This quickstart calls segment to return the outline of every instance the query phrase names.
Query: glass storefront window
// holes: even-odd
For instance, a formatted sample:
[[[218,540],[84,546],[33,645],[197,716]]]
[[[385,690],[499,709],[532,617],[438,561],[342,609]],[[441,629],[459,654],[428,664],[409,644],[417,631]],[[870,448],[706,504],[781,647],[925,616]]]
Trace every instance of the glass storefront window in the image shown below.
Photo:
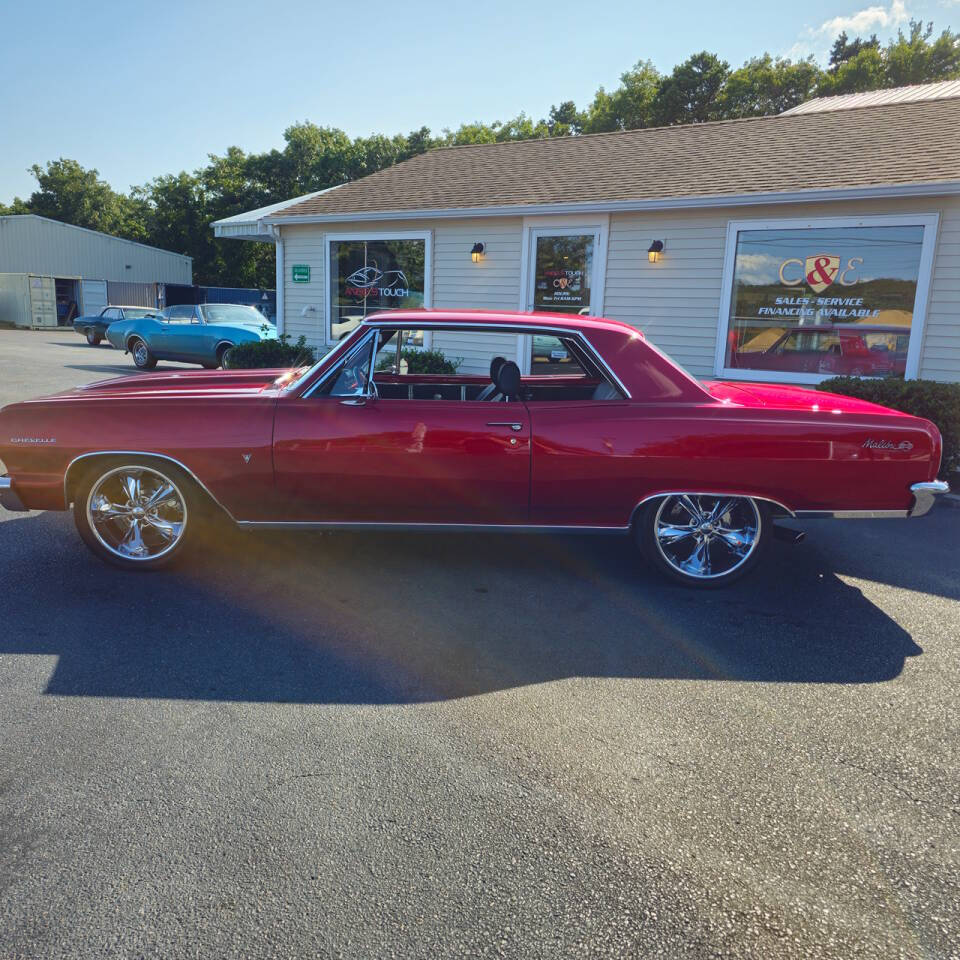
[[[357,239],[357,240],[330,240],[331,308],[329,337],[332,342],[349,335],[369,314],[386,310],[424,307],[426,241],[422,239]]]
[[[593,234],[556,236],[542,235],[536,237],[533,309],[539,311],[584,314],[590,313],[591,287],[595,238]]]
[[[771,371],[813,377],[839,376],[904,376],[916,304],[925,226],[919,225],[870,225],[738,230],[724,364],[727,370]]]

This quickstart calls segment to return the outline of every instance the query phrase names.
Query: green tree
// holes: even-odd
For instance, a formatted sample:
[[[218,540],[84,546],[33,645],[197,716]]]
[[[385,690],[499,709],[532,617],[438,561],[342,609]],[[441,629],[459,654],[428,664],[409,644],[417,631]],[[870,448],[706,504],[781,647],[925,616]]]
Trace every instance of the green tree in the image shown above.
[[[36,163],[29,169],[38,182],[38,187],[25,202],[17,200],[18,212],[27,212],[134,240],[143,240],[146,234],[145,209],[142,203],[135,198],[115,192],[106,182],[100,179],[97,169],[85,169],[76,160],[62,158],[47,162],[45,168]]]
[[[724,119],[770,115],[782,112],[810,98],[821,79],[822,72],[812,57],[796,62],[778,57],[775,61],[768,53],[750,60],[729,75],[718,97],[717,116]]]
[[[583,125],[584,117],[577,109],[574,101],[568,100],[551,107],[546,122],[550,136],[565,136],[579,133]]]
[[[666,125],[703,122],[715,119],[720,115],[719,95],[730,73],[729,64],[710,52],[703,51],[692,56],[674,68],[670,75],[663,78],[651,105],[652,120],[657,125]]]
[[[620,86],[611,94],[607,94],[603,87],[599,88],[593,102],[588,108],[582,121],[582,132],[591,133],[640,128],[652,125],[652,106],[658,92],[662,78],[650,60],[637,62],[632,68],[622,74]]]
[[[879,49],[880,43],[875,33],[867,40],[858,37],[850,41],[847,33],[843,31],[838,35],[831,49],[828,65],[830,69],[834,70],[856,56],[864,49],[868,48]]]
[[[827,96],[881,89],[887,85],[885,66],[882,51],[876,47],[868,45],[863,47],[853,56],[822,76],[818,90],[819,96]]]
[[[895,38],[891,39],[884,51],[886,86],[901,86],[952,79],[960,76],[960,35],[946,28],[932,43],[933,29],[932,21],[925,26],[919,21],[911,20],[907,35],[901,29]]]

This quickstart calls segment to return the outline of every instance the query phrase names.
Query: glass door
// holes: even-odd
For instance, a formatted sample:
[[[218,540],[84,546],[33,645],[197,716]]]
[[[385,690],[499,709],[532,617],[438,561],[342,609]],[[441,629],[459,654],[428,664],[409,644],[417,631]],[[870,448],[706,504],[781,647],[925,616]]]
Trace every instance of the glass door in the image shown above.
[[[531,231],[527,291],[527,308],[535,312],[588,315],[598,313],[598,284],[602,283],[602,274],[598,276],[597,265],[601,258],[601,230],[592,228],[572,229],[536,229]],[[528,361],[525,372],[538,375],[566,374],[573,361],[554,336],[528,337],[523,354]]]

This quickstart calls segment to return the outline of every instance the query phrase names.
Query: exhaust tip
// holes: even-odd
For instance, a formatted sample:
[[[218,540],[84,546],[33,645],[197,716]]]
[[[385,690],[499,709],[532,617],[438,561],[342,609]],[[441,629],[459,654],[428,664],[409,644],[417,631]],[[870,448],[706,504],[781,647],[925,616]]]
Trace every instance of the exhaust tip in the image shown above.
[[[798,544],[804,540],[805,536],[805,532],[791,529],[774,524],[773,529],[773,534],[775,539],[789,543]]]

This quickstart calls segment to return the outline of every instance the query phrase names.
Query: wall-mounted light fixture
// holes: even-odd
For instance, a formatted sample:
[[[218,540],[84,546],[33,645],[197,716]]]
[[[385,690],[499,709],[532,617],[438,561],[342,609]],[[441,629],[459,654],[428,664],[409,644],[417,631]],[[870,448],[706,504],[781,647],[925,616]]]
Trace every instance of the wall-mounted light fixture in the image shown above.
[[[653,240],[648,250],[648,261],[651,263],[655,263],[660,259],[665,245],[663,240]]]
[[[472,262],[476,263],[480,261],[484,255],[485,245],[481,242],[476,242],[471,249],[471,258]]]

